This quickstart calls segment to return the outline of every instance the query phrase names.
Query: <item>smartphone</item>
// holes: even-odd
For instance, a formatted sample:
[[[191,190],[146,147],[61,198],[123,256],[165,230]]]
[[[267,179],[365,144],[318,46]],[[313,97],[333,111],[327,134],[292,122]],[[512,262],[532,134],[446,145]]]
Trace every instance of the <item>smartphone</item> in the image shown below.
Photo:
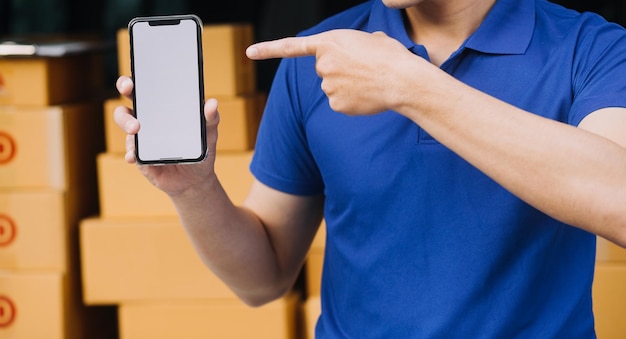
[[[132,78],[134,82],[133,104],[135,117],[139,120],[140,129],[135,138],[135,150],[138,163],[155,165],[189,163],[199,162],[205,159],[207,152],[205,118],[203,113],[204,95],[202,44],[202,23],[199,17],[192,15],[138,17],[131,20],[128,25],[130,40]]]

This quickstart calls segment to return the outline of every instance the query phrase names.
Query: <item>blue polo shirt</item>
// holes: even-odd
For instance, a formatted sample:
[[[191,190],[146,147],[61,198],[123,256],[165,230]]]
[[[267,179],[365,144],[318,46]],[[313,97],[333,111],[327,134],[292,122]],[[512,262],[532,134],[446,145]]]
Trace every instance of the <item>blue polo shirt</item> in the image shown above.
[[[595,236],[557,221],[526,204],[432,138],[425,130],[392,110],[372,116],[350,117],[331,110],[315,73],[313,56],[283,60],[276,74],[261,125],[251,169],[258,180],[278,190],[297,195],[324,194],[327,235],[321,293],[323,309],[315,330],[318,338],[595,338],[591,294],[595,256]],[[626,35],[623,29],[593,14],[580,14],[541,0],[498,0],[480,27],[440,68],[458,80],[527,111],[575,126],[590,112],[609,106],[626,107]],[[302,34],[306,35],[337,28],[351,28],[370,32],[383,31],[405,45],[416,57],[429,58],[426,49],[410,40],[404,27],[401,11],[387,8],[378,0],[372,0],[333,17]]]

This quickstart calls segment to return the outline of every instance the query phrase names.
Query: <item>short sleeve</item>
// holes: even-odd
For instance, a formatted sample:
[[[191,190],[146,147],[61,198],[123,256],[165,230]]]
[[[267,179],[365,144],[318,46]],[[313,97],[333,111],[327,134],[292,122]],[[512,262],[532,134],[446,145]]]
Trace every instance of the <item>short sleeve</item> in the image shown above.
[[[610,107],[626,107],[626,30],[617,24],[603,23],[594,27],[580,38],[574,63],[573,96],[574,100],[569,114],[569,123],[576,126],[589,114],[599,109]]]
[[[319,170],[309,148],[307,138],[301,103],[302,97],[297,71],[298,63],[310,61],[305,58],[291,58],[282,60],[277,70],[268,98],[259,129],[253,158],[250,167],[253,174],[259,181],[273,188],[286,193],[300,195],[313,195],[322,194],[324,187]]]

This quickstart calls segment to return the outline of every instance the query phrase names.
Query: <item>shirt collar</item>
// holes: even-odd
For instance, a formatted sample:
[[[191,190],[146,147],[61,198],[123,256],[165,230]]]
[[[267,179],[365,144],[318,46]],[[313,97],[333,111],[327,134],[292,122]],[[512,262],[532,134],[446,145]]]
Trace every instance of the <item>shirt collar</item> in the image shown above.
[[[464,47],[485,53],[498,54],[523,54],[529,45],[533,34],[535,22],[535,0],[497,0],[496,2],[479,27],[465,42]],[[413,48],[415,44],[408,35],[404,26],[404,22],[401,10],[388,8],[379,0],[374,0],[368,27],[369,32],[383,31],[403,44],[406,48]]]

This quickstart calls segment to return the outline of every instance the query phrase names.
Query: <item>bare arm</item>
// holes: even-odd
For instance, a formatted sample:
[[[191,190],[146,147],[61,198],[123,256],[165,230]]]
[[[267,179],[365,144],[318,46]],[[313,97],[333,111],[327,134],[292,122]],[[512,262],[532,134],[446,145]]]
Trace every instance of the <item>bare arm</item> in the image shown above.
[[[207,143],[209,147],[209,154],[204,162],[190,165],[138,166],[139,170],[154,185],[168,194],[191,241],[203,262],[235,292],[243,301],[251,305],[260,305],[279,297],[290,289],[298,274],[322,218],[323,196],[298,196],[282,193],[255,181],[248,197],[242,206],[235,206],[227,196],[213,170],[219,119],[216,100],[209,99],[204,108],[207,124]],[[126,162],[135,163],[133,138],[141,126],[127,107],[119,106],[115,113],[115,122],[128,134]],[[120,93],[127,96],[132,94],[133,83],[128,77],[121,77],[116,84]]]
[[[299,272],[322,218],[323,199],[318,196],[307,197],[295,196],[280,192],[255,181],[248,197],[242,207],[234,206],[226,196],[216,179],[177,195],[171,197],[183,224],[196,250],[207,266],[249,305],[260,305],[281,296],[291,288]]]
[[[347,30],[335,30],[307,37],[284,39],[256,44],[248,48],[248,56],[254,59],[316,55],[316,71],[323,78],[322,87],[333,109],[351,115],[371,114],[391,109],[408,117],[428,131],[431,135],[520,198],[556,219],[604,237],[622,246],[626,246],[626,132],[626,108],[605,109],[592,113],[578,128],[537,116],[489,96],[458,81],[425,60],[414,56],[396,41],[381,33],[372,34]]]

